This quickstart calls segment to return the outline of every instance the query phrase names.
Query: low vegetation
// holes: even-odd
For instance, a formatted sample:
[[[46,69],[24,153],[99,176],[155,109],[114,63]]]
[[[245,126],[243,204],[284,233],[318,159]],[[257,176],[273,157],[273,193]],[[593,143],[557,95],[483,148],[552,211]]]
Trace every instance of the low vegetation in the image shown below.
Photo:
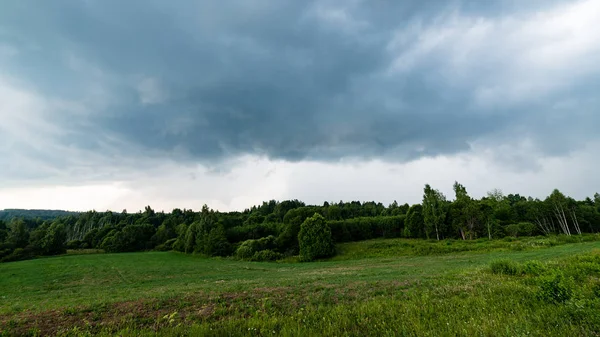
[[[170,252],[67,255],[0,265],[0,274],[11,276],[0,278],[0,323],[2,335],[58,335],[62,336],[113,335],[131,336],[232,335],[281,335],[285,336],[326,335],[535,335],[540,336],[591,335],[600,329],[600,243],[590,235],[585,242],[567,243],[560,237],[549,239],[557,244],[532,244],[541,238],[525,238],[513,241],[480,242],[475,249],[458,252],[438,252],[421,255],[381,248],[377,257],[360,256],[364,246],[406,244],[408,239],[382,239],[342,245],[334,259],[308,263],[259,263]],[[412,240],[415,245],[442,247],[448,243]],[[510,249],[508,244],[523,244],[525,249]]]

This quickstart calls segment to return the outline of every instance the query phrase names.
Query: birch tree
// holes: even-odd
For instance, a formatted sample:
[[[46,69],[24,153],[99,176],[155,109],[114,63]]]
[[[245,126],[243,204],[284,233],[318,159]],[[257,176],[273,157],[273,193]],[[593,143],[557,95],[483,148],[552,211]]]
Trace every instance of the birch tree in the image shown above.
[[[453,186],[455,194],[455,200],[452,207],[453,213],[452,215],[454,226],[458,228],[462,238],[465,240],[468,233],[470,239],[472,239],[476,224],[478,223],[481,214],[478,203],[470,197],[467,192],[465,187],[457,182],[455,182]]]
[[[570,236],[571,234],[568,222],[566,213],[567,209],[567,201],[565,196],[556,188],[552,193],[546,200],[552,210],[552,212],[560,227],[563,234]]]
[[[423,213],[425,225],[428,231],[434,229],[438,242],[440,239],[440,233],[446,217],[446,197],[439,191],[431,188],[430,184],[426,184],[424,189],[423,204]]]

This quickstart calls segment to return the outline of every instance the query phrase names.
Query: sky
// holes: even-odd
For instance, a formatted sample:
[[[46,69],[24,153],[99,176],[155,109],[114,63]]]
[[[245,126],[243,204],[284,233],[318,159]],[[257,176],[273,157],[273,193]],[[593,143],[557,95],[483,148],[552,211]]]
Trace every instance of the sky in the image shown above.
[[[266,200],[299,199],[311,204],[343,200],[420,203],[426,182],[453,199],[452,184],[459,180],[473,197],[481,197],[494,188],[544,199],[555,187],[579,200],[600,191],[600,61],[600,0],[391,1],[381,0],[266,0],[196,1],[128,0],[32,1],[4,0],[0,12],[0,208],[138,211],[148,204],[156,210],[200,209],[203,204],[222,211],[242,210]]]

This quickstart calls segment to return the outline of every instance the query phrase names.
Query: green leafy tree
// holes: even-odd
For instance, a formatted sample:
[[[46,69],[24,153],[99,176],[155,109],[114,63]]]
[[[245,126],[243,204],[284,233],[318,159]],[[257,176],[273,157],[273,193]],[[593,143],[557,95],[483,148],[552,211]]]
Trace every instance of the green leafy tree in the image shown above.
[[[186,236],[188,228],[188,226],[184,223],[183,223],[178,226],[176,231],[177,233],[177,238],[174,244],[173,245],[173,250],[181,252],[185,252],[185,248]]]
[[[495,189],[488,192],[486,197],[482,199],[479,203],[479,208],[481,220],[485,225],[485,229],[487,233],[489,239],[505,236],[496,215],[497,210],[501,207],[501,205],[507,203],[505,198],[501,190]]]
[[[4,221],[2,220],[0,220],[0,244],[4,243],[4,242],[8,236],[8,233],[6,225]]]
[[[445,196],[438,190],[432,189],[430,185],[426,184],[424,189],[423,202],[423,217],[428,236],[430,232],[434,232],[438,241],[440,240],[440,232],[442,232],[446,217],[446,213],[447,209]]]
[[[471,240],[475,232],[475,228],[481,216],[480,208],[477,202],[470,197],[467,192],[465,187],[457,182],[455,182],[453,188],[455,192],[455,200],[452,205],[452,218],[455,226],[459,231],[461,236],[465,241],[467,234]]]
[[[421,238],[425,237],[424,221],[423,216],[423,208],[421,204],[417,204],[412,206],[408,209],[407,215],[405,221],[404,236],[410,238]]]
[[[195,249],[196,245],[198,229],[199,225],[196,221],[188,227],[185,235],[184,244],[184,252],[187,253],[193,253]]]
[[[48,229],[44,238],[42,247],[45,254],[50,255],[55,255],[62,254],[66,252],[66,243],[67,235],[64,224],[57,222],[53,222],[51,226]]]
[[[10,224],[10,230],[8,234],[8,239],[6,240],[16,248],[22,248],[26,247],[29,241],[29,232],[25,223],[22,219],[13,219]]]
[[[204,205],[201,213],[200,220],[196,224],[196,241],[194,251],[208,255],[212,255],[209,241],[209,237],[212,230],[216,228],[218,225],[217,223],[218,219],[214,211],[209,209],[207,205]]]
[[[550,208],[562,231],[566,235],[571,235],[571,232],[569,224],[569,210],[567,197],[561,192],[556,188],[551,194],[551,195],[547,197],[545,201],[549,208]],[[580,234],[579,226],[574,222],[575,227],[576,231]]]
[[[45,255],[44,242],[47,232],[47,231],[51,224],[50,222],[46,221],[41,225],[36,228],[29,233],[29,241],[27,246],[27,250],[33,255]]]
[[[115,235],[114,248],[113,246],[114,251],[121,252],[130,252],[151,249],[152,245],[151,239],[155,232],[154,227],[150,224],[134,224],[125,226],[122,230]]]
[[[324,218],[324,217],[317,213],[316,213],[311,217],[306,219],[301,225],[300,231],[298,235],[298,239],[300,251],[300,259],[303,261],[312,261],[319,258],[324,258],[332,256],[335,254],[335,247],[332,238],[331,231]]]
[[[224,228],[221,224],[211,230],[206,240],[204,253],[211,256],[228,256],[231,252],[231,246],[226,237],[226,233]]]

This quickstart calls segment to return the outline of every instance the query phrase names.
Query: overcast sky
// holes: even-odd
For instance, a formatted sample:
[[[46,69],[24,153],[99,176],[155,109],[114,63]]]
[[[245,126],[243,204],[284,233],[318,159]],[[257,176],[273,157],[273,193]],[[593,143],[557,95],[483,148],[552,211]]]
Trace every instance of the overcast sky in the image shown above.
[[[127,0],[34,1],[4,0],[0,12],[0,208],[42,208],[78,210],[140,210],[146,205],[166,212],[176,207],[198,209],[205,203],[218,210],[240,210],[270,199],[300,199],[308,203],[345,200],[420,203],[425,182],[452,197],[452,184],[457,179],[477,198],[494,188],[513,193],[543,198],[556,188],[578,199],[600,192],[600,1],[510,0],[404,1],[370,0],[308,1],[286,0],[177,1]]]

